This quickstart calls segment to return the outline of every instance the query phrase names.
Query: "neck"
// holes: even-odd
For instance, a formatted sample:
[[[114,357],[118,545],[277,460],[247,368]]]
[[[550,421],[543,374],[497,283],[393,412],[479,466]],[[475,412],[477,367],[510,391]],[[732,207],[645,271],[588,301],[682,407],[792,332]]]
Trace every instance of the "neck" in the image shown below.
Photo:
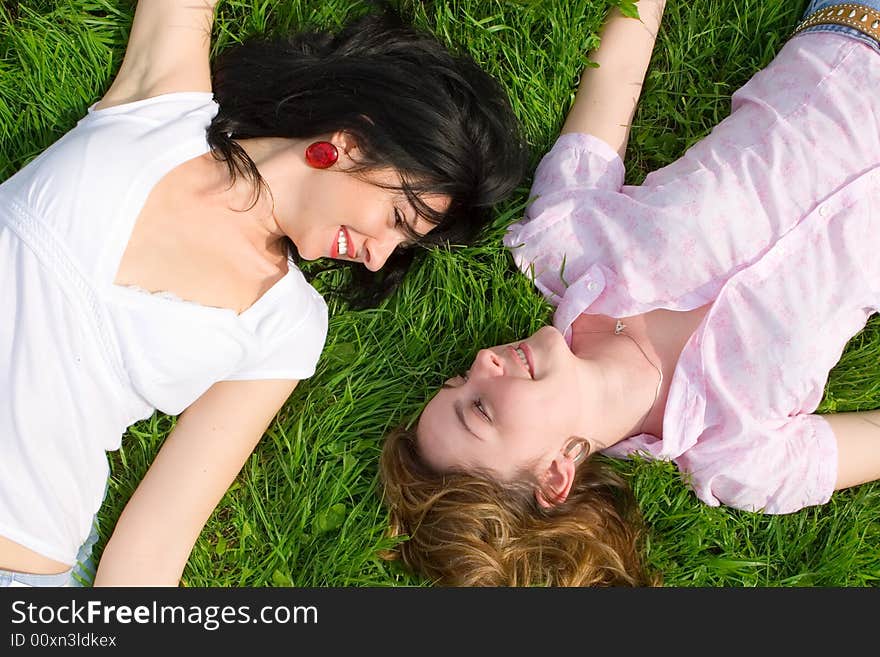
[[[615,335],[613,319],[607,330],[574,330],[572,336],[572,350],[582,364],[582,391],[579,398],[585,400],[582,424],[583,435],[590,437],[598,449],[606,448],[625,438],[641,432],[647,418],[655,410],[660,377],[654,363],[659,363],[659,359],[652,349],[630,333]]]
[[[243,237],[259,251],[273,253],[278,251],[284,234],[273,214],[274,199],[271,190],[271,146],[263,140],[241,140],[239,143],[257,167],[265,183],[259,187],[259,197],[255,196],[256,191],[252,180],[241,175],[236,175],[235,180],[231,182],[226,162],[217,161],[210,153],[204,157],[211,171],[203,176],[200,193],[204,203],[214,207],[214,211],[222,214],[240,227]]]

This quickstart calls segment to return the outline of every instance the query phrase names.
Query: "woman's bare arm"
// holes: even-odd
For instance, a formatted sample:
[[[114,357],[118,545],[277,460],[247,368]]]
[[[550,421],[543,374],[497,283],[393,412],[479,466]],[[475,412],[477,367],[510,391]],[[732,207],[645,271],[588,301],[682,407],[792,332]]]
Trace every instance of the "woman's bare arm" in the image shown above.
[[[94,586],[177,586],[194,544],[208,518],[263,435],[268,425],[299,382],[286,380],[228,381],[215,384],[183,413],[123,511],[100,560]]]
[[[836,490],[880,479],[880,410],[871,411],[836,413],[822,416],[830,425],[837,439],[838,445],[838,470]]]
[[[639,0],[637,5],[641,19],[625,17],[617,9],[613,9],[602,31],[600,44],[591,58],[600,66],[584,68],[574,103],[561,130],[561,134],[574,132],[590,134],[604,140],[624,158],[632,119],[634,115],[665,7],[665,0]]]
[[[210,44],[214,13],[218,0],[140,0],[137,6],[124,58],[114,82],[98,105],[100,109],[176,91],[211,91]]]

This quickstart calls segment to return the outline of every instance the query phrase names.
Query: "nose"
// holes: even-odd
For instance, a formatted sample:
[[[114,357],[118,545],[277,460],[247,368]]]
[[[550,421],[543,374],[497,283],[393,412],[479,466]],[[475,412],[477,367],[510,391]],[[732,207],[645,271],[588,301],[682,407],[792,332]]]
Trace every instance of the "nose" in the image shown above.
[[[472,376],[476,375],[481,376],[500,376],[504,374],[504,365],[502,359],[493,351],[489,349],[482,349],[477,354],[474,360],[470,371]]]
[[[364,242],[363,249],[363,264],[371,271],[377,271],[381,269],[387,261],[393,251],[402,240],[389,238],[382,240],[371,238]]]

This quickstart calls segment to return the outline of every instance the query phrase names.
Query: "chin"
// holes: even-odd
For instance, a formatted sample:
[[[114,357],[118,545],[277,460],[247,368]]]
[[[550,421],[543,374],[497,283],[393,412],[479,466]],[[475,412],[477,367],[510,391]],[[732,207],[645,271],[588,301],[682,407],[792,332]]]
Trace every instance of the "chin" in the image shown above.
[[[553,326],[548,325],[539,329],[529,338],[528,343],[533,340],[546,346],[546,348],[555,349],[563,348],[568,349],[568,346],[562,334]]]
[[[329,255],[325,256],[323,253],[319,253],[312,251],[308,249],[300,249],[297,245],[297,252],[301,259],[308,261],[311,261],[319,259],[323,257],[330,257]]]

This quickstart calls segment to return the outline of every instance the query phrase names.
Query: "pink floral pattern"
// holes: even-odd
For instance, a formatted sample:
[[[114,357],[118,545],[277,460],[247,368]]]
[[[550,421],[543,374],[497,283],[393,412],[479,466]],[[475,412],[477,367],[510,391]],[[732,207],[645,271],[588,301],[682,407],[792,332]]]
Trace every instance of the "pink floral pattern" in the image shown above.
[[[582,312],[622,318],[660,308],[685,311],[712,302],[712,307],[683,350],[672,381],[664,419],[663,438],[641,433],[606,451],[622,458],[634,452],[675,461],[701,501],[768,513],[786,513],[827,501],[835,488],[838,444],[828,424],[815,413],[828,375],[848,341],[880,306],[880,95],[864,90],[880,88],[880,57],[867,45],[839,34],[811,33],[792,38],[770,64],[733,95],[731,115],[674,163],[650,174],[640,186],[624,185],[624,165],[611,147],[592,135],[562,134],[536,171],[532,191],[534,199],[522,221],[512,226],[504,238],[518,265],[556,307],[554,323],[570,340],[570,325]]]

